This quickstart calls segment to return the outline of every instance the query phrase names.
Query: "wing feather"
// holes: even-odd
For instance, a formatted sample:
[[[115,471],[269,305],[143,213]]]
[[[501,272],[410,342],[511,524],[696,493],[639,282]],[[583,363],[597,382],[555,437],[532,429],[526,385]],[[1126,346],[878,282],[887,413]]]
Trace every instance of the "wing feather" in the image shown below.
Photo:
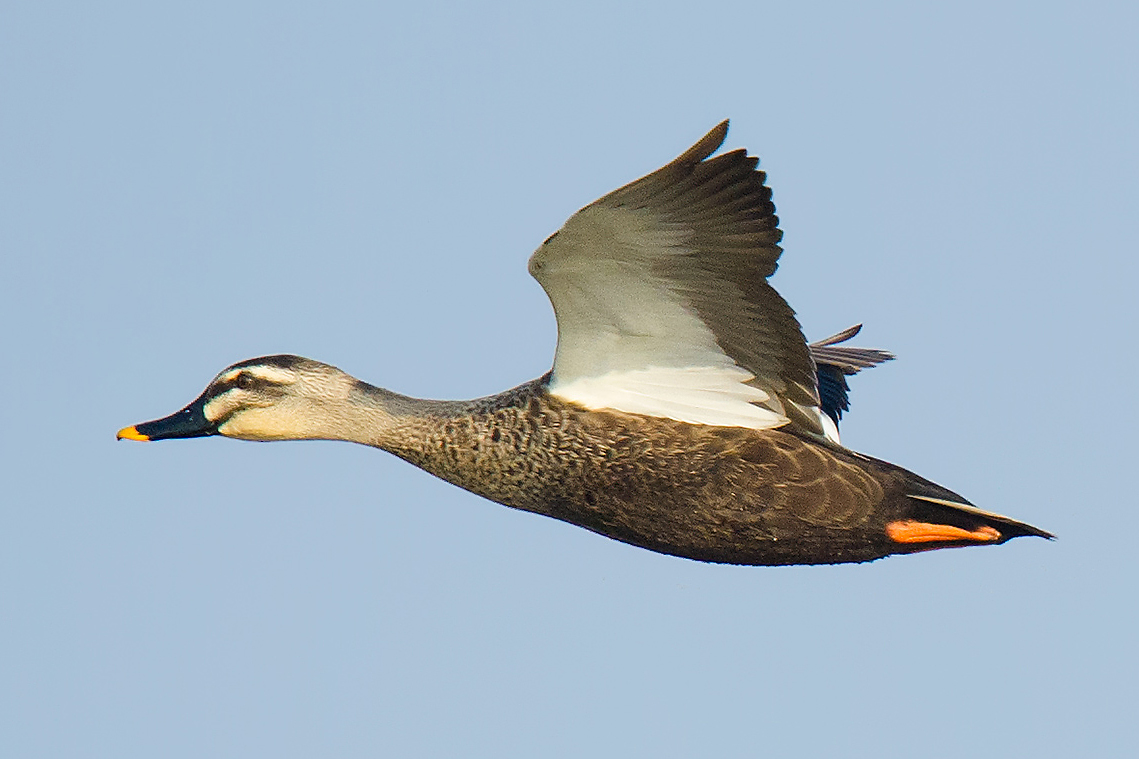
[[[862,325],[857,324],[829,337],[809,344],[817,369],[817,380],[822,410],[837,426],[844,412],[849,410],[849,386],[846,377],[894,358],[894,354],[881,350],[839,345],[860,333]]]
[[[550,391],[587,405],[716,424],[771,428],[791,422],[815,434],[824,434],[814,362],[792,309],[766,280],[777,269],[781,235],[765,173],[757,169],[758,160],[740,149],[712,157],[728,133],[725,120],[670,164],[609,194],[579,211],[531,257],[530,271],[548,293],[557,317],[559,335]],[[677,387],[677,370],[686,370],[684,388]],[[701,413],[701,398],[710,398],[706,415]]]

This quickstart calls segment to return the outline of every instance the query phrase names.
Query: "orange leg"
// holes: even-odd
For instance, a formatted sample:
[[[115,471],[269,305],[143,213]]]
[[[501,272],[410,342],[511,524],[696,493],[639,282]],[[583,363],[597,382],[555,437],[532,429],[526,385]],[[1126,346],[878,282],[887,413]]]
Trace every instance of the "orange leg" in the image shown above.
[[[912,520],[890,522],[886,527],[886,533],[891,540],[898,543],[917,543],[967,540],[978,542],[991,542],[1001,539],[1001,533],[993,527],[984,526],[972,531],[948,525],[920,522]]]

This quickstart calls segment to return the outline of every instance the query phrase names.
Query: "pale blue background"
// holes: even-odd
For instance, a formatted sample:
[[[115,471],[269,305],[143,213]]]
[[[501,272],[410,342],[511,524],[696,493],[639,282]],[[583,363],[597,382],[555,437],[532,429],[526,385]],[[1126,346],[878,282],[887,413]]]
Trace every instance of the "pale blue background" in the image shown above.
[[[515,5],[227,3],[9,3],[0,20],[0,313],[3,319],[3,503],[0,509],[0,753],[5,757],[277,757],[1120,756],[1134,749],[1137,687],[1135,433],[1137,126],[1137,19],[1133,3],[740,3]],[[669,160],[727,115],[734,119],[729,141],[763,157],[786,233],[784,264],[774,280],[814,339],[865,320],[862,343],[894,350],[901,359],[858,379],[844,440],[853,448],[906,465],[988,507],[1056,531],[1060,541],[1020,540],[1000,548],[947,551],[851,567],[774,569],[719,567],[663,557],[477,499],[373,449],[323,443],[259,445],[214,439],[146,445],[114,442],[117,428],[177,410],[229,362],[278,351],[313,356],[397,391],[432,397],[472,397],[508,388],[547,370],[556,335],[545,297],[523,266],[530,251],[579,206]]]

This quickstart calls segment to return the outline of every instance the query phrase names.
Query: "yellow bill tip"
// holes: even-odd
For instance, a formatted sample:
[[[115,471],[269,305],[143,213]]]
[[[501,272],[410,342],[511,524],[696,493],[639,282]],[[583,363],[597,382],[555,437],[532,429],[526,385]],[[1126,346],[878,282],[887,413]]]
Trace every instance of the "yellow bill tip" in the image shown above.
[[[135,426],[128,426],[117,432],[116,439],[119,440],[125,439],[139,441],[148,441],[151,439],[146,435],[140,433]]]

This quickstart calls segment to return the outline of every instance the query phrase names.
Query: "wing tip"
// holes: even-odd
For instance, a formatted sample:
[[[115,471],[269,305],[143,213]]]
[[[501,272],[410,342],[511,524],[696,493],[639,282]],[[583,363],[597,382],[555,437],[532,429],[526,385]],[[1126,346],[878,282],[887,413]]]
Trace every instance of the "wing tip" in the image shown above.
[[[811,343],[811,347],[817,347],[828,346],[844,342],[858,335],[862,329],[863,323],[857,323],[829,337]]]
[[[817,364],[833,366],[847,375],[853,375],[864,369],[895,359],[895,354],[881,349],[863,348],[841,345],[860,333],[863,325],[859,323],[845,329],[829,337],[810,343],[809,347]]]
[[[706,159],[721,147],[729,131],[729,119],[725,119],[709,131],[692,146],[672,162],[672,166],[689,166],[697,164]]]

